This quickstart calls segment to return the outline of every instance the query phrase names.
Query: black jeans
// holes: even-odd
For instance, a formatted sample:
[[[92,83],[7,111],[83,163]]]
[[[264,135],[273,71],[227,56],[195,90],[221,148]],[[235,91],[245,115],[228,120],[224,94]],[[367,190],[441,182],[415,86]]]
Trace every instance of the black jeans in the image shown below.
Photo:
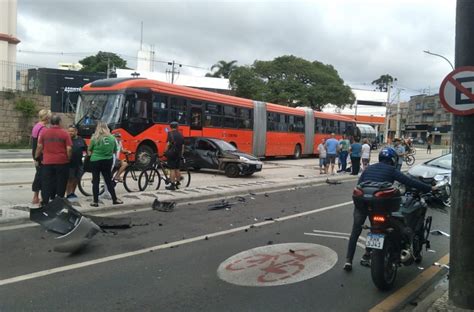
[[[105,160],[91,161],[92,176],[93,192],[93,198],[95,203],[97,203],[99,194],[100,175],[104,176],[104,181],[113,201],[117,199],[114,187],[112,183],[112,172],[113,159],[107,159]]]
[[[365,221],[368,216],[367,210],[363,209],[358,209],[354,207],[353,218],[353,224],[351,233],[348,245],[348,248],[346,258],[347,261],[352,262],[356,250],[358,239],[362,231],[362,226],[364,225]],[[367,247],[365,251],[368,251]]]
[[[359,173],[360,169],[360,164],[361,158],[359,157],[351,157],[352,169],[352,175],[357,175]]]
[[[41,173],[42,169],[42,165],[40,164],[37,166],[35,166],[36,171],[32,185],[32,191],[35,192],[39,192],[41,189],[41,181],[42,177]]]
[[[42,179],[41,180],[41,188],[42,204],[45,205],[51,200],[55,198],[56,196],[60,197],[64,197],[66,189],[68,179],[69,171],[69,164],[52,164],[50,165],[42,165],[41,172]]]

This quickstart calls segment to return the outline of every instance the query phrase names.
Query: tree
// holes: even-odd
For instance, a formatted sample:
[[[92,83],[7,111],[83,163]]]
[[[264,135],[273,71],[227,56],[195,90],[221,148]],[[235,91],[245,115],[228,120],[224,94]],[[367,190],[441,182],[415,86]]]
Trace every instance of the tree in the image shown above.
[[[100,51],[94,56],[89,56],[79,61],[80,64],[84,66],[80,71],[89,72],[101,72],[106,73],[108,68],[114,68],[112,67],[121,68],[127,68],[127,62],[117,55],[117,54],[109,52],[104,52]]]
[[[330,103],[340,107],[354,102],[355,98],[350,88],[344,85],[344,83],[333,66],[323,64],[317,61],[312,62],[290,55],[278,57],[271,61],[260,61],[256,60],[252,66],[242,67],[237,67],[232,73],[230,77],[230,81],[232,88],[238,96],[289,106],[308,106],[314,109],[320,110],[325,105]]]
[[[237,69],[237,64],[236,66],[237,61],[235,60],[229,62],[223,61],[225,60],[220,60],[219,62],[215,64],[211,67],[211,72],[215,69],[218,69],[213,73],[208,73],[207,72],[206,77],[229,78],[233,70]]]
[[[378,87],[375,88],[381,91],[386,92],[387,92],[388,88],[389,85],[393,84],[394,81],[397,81],[397,78],[395,78],[388,74],[384,74],[386,75],[382,75],[377,79],[371,82]]]

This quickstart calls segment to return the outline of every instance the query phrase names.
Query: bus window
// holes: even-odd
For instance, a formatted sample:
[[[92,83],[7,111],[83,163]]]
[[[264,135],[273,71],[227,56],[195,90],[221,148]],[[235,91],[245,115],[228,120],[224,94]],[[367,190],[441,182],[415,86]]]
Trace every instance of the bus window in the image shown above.
[[[304,123],[304,117],[295,116],[294,119],[294,130],[292,131],[297,132],[304,133],[305,128]]]
[[[210,127],[222,127],[222,105],[218,104],[210,103],[206,103],[205,110],[205,126]]]
[[[278,119],[278,114],[269,112],[267,114],[267,131],[277,131]]]
[[[339,121],[339,132],[342,136],[343,135],[346,133],[346,122],[342,121]]]
[[[172,121],[176,121],[180,124],[186,124],[186,100],[182,98],[171,97],[170,100],[170,117],[169,121],[172,122]]]
[[[223,126],[229,128],[235,128],[236,126],[236,120],[235,118],[237,114],[237,108],[233,106],[225,105],[224,108],[224,113]]]
[[[193,106],[191,109],[191,123],[190,125],[192,130],[201,130],[202,128],[202,108],[199,106]]]
[[[158,123],[168,123],[168,97],[166,96],[161,95],[157,94],[154,94],[153,98],[152,113],[152,118],[153,122]]]
[[[144,120],[148,121],[148,114],[147,103],[145,100],[141,99],[136,99],[135,101],[131,101],[131,106],[128,118],[130,122],[143,122]]]

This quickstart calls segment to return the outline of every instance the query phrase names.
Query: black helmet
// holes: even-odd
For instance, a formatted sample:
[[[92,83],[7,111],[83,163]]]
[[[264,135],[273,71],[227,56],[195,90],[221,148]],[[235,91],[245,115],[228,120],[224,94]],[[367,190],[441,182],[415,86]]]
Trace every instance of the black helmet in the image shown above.
[[[383,162],[392,165],[396,165],[398,162],[398,155],[396,151],[392,148],[390,147],[386,147],[382,149],[379,154],[379,162]]]
[[[170,127],[173,129],[177,129],[178,127],[178,122],[174,121],[170,123]]]

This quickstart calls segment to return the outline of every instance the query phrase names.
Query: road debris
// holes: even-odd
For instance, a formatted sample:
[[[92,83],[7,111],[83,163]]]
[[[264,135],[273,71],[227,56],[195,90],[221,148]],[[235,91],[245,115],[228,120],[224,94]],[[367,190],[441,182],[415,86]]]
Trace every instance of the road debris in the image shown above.
[[[328,184],[333,185],[342,184],[342,182],[337,180],[330,180],[328,177],[326,180],[327,185]]]
[[[208,206],[208,210],[214,210],[225,209],[229,209],[231,208],[233,204],[229,203],[228,201],[223,199],[223,200],[220,201],[216,203],[210,204]]]
[[[450,269],[449,265],[444,264],[436,262],[432,265],[437,266],[443,268],[445,268],[449,270]]]
[[[169,212],[173,211],[176,205],[176,202],[160,201],[157,199],[155,199],[152,205],[152,209],[158,211],[165,212]]]
[[[440,230],[432,230],[430,233],[433,235],[437,236],[441,236],[450,237],[450,234],[447,233]]]

